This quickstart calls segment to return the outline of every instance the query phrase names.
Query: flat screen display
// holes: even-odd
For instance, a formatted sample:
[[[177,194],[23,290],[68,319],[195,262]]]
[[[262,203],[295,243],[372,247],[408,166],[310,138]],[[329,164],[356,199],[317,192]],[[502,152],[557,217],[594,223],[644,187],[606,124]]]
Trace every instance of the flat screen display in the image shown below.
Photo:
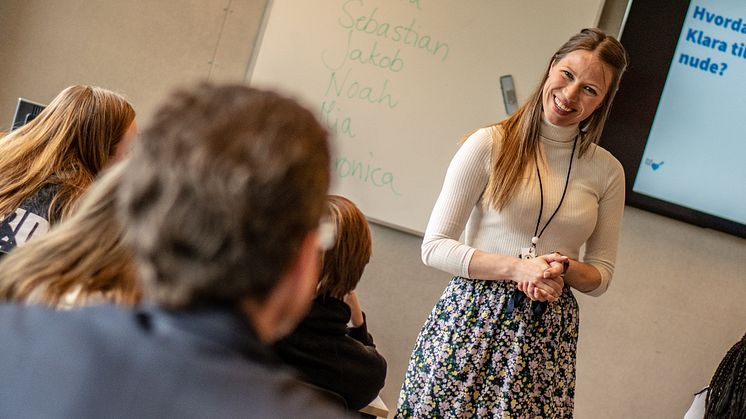
[[[45,107],[44,105],[27,100],[28,99],[19,98],[17,104],[12,123],[11,130],[14,130],[24,125],[34,119]]]
[[[703,226],[746,237],[746,128],[746,0],[693,0],[665,2],[633,1],[621,39],[630,54],[631,65],[621,87],[601,144],[616,155],[624,165],[627,178],[628,204]]]

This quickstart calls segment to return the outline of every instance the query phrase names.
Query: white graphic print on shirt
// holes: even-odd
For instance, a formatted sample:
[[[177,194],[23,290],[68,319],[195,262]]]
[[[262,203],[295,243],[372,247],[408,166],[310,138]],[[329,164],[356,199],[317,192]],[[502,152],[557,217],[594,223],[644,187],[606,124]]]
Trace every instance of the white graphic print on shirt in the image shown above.
[[[46,233],[49,228],[49,222],[43,217],[28,211],[22,208],[18,208],[15,212],[4,219],[0,225],[0,251],[6,253],[17,246],[21,246],[33,237],[34,235]]]

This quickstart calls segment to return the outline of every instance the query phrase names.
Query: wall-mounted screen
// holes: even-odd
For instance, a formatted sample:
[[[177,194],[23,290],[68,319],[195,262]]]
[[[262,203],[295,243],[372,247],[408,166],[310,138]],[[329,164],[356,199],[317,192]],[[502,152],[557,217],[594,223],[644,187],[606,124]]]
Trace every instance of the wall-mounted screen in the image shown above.
[[[12,123],[11,130],[14,130],[24,125],[34,119],[45,107],[44,105],[27,100],[28,99],[19,98],[17,104]]]
[[[602,140],[602,145],[616,155],[624,165],[626,171],[628,204],[703,226],[746,237],[746,164],[743,160],[746,155],[746,3],[742,0],[678,0],[663,2],[633,2],[621,38],[631,57],[630,69],[624,79]]]

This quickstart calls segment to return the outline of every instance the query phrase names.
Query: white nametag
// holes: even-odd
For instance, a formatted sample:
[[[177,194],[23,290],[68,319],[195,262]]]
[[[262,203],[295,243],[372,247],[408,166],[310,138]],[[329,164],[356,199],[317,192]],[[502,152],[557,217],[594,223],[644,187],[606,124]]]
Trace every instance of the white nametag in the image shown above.
[[[535,249],[536,248],[532,246],[530,247],[524,247],[520,249],[519,258],[524,259],[532,259],[536,257]]]

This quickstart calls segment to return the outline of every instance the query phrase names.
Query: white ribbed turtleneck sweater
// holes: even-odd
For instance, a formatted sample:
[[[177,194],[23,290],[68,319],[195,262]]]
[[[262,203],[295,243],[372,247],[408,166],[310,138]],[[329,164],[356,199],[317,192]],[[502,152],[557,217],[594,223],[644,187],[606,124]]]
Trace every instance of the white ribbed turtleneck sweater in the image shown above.
[[[511,201],[499,212],[491,208],[484,210],[482,195],[488,182],[493,141],[494,130],[483,128],[471,135],[458,150],[451,162],[427,227],[422,246],[422,257],[425,264],[462,277],[468,277],[468,266],[475,250],[513,256],[517,256],[521,247],[528,247],[536,226],[541,198],[538,178],[534,167],[519,184]],[[624,206],[624,174],[622,166],[609,152],[598,146],[592,144],[580,160],[576,148],[566,195],[561,207],[541,236],[537,245],[537,255],[558,251],[571,258],[578,259],[581,246],[586,244],[583,261],[597,268],[603,277],[600,286],[587,294],[597,296],[606,291],[613,273],[620,227]],[[574,140],[578,133],[577,126],[561,127],[544,122],[541,126],[539,167],[544,193],[544,205],[539,230],[543,228],[559,203],[564,187]],[[464,242],[458,241],[465,231]]]

